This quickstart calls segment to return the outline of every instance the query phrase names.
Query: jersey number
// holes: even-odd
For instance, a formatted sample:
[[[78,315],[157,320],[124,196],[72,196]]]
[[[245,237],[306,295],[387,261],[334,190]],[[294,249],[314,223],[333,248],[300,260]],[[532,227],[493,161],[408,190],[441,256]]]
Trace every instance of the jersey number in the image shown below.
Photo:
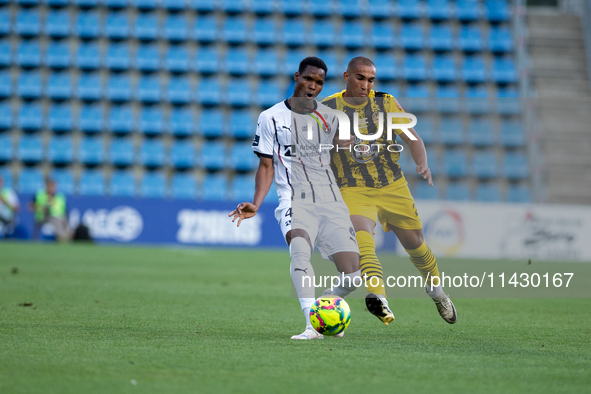
[[[285,216],[286,217],[291,217],[292,215],[292,208],[290,208],[286,211]]]

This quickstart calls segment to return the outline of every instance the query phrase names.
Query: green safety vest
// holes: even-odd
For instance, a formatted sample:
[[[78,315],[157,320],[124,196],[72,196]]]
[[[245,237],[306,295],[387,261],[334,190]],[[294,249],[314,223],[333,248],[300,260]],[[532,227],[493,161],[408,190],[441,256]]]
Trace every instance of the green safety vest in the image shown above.
[[[66,201],[65,196],[61,193],[56,193],[53,197],[52,203],[48,211],[50,216],[60,218],[64,218],[66,214]],[[43,189],[36,194],[35,203],[35,220],[38,222],[43,221],[45,217],[44,213],[44,209],[48,203],[48,196],[47,191]]]

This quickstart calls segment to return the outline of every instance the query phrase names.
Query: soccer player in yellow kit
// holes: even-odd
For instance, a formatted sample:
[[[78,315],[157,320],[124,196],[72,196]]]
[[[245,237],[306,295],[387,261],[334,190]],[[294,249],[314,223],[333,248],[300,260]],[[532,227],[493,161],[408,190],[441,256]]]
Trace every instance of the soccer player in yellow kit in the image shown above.
[[[344,200],[348,207],[355,230],[360,251],[362,275],[367,275],[368,294],[366,300],[367,309],[387,325],[395,319],[387,302],[382,268],[375,251],[374,231],[377,217],[385,232],[393,231],[409,255],[411,260],[425,280],[440,275],[434,254],[424,240],[420,218],[405,178],[398,163],[400,147],[386,148],[395,143],[396,137],[387,142],[385,131],[377,141],[363,141],[356,138],[351,131],[353,139],[348,141],[337,141],[339,149],[333,151],[331,164]],[[377,133],[378,112],[382,112],[385,120],[387,112],[404,112],[394,97],[389,94],[372,90],[376,75],[376,67],[370,59],[363,57],[356,57],[349,62],[347,70],[343,75],[347,85],[345,90],[326,98],[323,103],[332,108],[345,112],[353,122],[355,112],[359,115],[359,133],[371,135]],[[399,129],[395,132],[405,142],[416,165],[416,171],[433,187],[432,176],[429,168],[424,143],[413,128],[408,129],[417,138],[413,141]],[[426,292],[433,299],[442,318],[451,325],[457,321],[457,315],[453,303],[440,286],[432,286],[429,280]],[[395,118],[393,123],[409,123],[407,118]],[[351,145],[366,144],[367,148],[350,149]],[[381,145],[381,150],[374,147]]]

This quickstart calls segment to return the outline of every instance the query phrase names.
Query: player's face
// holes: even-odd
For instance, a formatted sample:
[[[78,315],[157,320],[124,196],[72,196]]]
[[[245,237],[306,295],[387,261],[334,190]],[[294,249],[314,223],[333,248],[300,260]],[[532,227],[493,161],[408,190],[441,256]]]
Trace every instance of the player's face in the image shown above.
[[[325,73],[323,69],[308,65],[301,74],[296,71],[294,78],[296,82],[294,90],[294,97],[301,97],[305,99],[304,101],[310,101],[318,96],[322,90],[325,79]]]
[[[372,90],[376,74],[376,68],[371,66],[359,65],[357,69],[350,72],[344,72],[344,78],[347,84],[347,97],[352,97],[353,101],[361,103],[365,102],[371,90]]]
[[[55,182],[51,181],[53,182],[50,182],[46,183],[46,192],[49,194],[54,194],[55,192]]]

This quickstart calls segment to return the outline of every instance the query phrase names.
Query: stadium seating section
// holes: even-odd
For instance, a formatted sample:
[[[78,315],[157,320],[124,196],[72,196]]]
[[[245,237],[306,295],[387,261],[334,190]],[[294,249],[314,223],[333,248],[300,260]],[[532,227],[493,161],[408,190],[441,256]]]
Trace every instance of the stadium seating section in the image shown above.
[[[518,90],[519,78],[509,0],[330,0],[323,2],[304,0],[56,0],[0,2],[0,174],[21,193],[35,192],[45,176],[54,176],[63,192],[78,194],[214,200],[251,200],[258,161],[249,146],[259,113],[287,96],[292,77],[303,57],[314,54],[323,58],[330,69],[323,93],[327,95],[344,88],[341,76],[351,56],[366,55],[374,60],[378,73],[375,89],[393,93],[407,111],[418,115],[417,129],[428,149],[437,187],[431,188],[416,175],[410,155],[403,151],[400,162],[417,199],[531,202],[526,136]],[[273,186],[269,200],[275,199]]]

